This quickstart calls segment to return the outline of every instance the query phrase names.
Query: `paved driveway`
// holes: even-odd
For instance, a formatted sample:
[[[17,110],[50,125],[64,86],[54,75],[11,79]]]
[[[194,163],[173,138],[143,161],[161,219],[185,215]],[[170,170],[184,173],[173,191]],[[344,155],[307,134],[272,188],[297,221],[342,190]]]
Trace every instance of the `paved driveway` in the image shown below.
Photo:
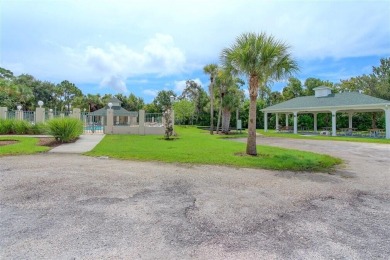
[[[344,158],[347,162],[334,173],[299,173],[210,166],[199,166],[125,161],[68,154],[46,154],[0,158],[0,259],[341,259],[388,259],[390,254],[389,244],[390,232],[390,194],[389,189],[390,145],[382,145],[269,138],[259,138],[258,142],[279,146],[292,147],[329,153]]]

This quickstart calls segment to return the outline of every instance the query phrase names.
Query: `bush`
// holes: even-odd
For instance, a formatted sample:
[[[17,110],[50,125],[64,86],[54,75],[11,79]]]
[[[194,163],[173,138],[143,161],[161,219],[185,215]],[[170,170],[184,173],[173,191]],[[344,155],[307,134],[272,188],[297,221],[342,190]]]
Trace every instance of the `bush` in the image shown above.
[[[0,134],[12,134],[13,128],[13,121],[15,120],[7,119],[0,119]]]
[[[26,121],[14,119],[0,119],[0,134],[15,134],[19,135],[28,134],[44,134],[48,132],[46,124],[44,123],[31,124],[31,123]]]
[[[13,120],[12,133],[15,134],[20,135],[27,134],[32,125],[28,122],[23,120]]]
[[[46,123],[37,123],[33,125],[32,124],[28,132],[28,134],[38,135],[43,134],[48,134],[49,132],[48,127]]]
[[[52,119],[47,122],[48,126],[49,134],[53,135],[57,140],[64,143],[71,142],[78,138],[83,132],[83,124],[79,119],[71,118],[54,118],[56,119]]]

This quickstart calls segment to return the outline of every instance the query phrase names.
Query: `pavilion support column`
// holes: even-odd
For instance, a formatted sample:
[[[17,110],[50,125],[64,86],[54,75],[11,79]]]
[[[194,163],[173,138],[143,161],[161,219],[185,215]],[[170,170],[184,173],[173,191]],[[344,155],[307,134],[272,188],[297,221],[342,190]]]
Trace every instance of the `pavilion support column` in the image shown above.
[[[267,121],[268,113],[266,112],[264,112],[264,131],[267,132],[268,130],[268,119]]]
[[[318,130],[317,129],[317,113],[313,113],[314,119],[314,131],[316,134]]]
[[[385,113],[385,125],[386,135],[386,139],[390,139],[390,108],[387,104],[386,106]]]
[[[297,127],[298,123],[297,112],[294,112],[294,134],[297,134]]]
[[[276,117],[275,130],[278,130],[279,128],[279,115],[277,112],[275,116]]]
[[[334,110],[330,112],[332,112],[332,136],[336,136],[336,111]]]
[[[350,112],[348,113],[349,117],[349,128],[352,128],[353,126],[352,117],[353,119],[353,112]]]
[[[288,114],[286,112],[286,124],[284,125],[288,126],[289,125],[288,118]]]

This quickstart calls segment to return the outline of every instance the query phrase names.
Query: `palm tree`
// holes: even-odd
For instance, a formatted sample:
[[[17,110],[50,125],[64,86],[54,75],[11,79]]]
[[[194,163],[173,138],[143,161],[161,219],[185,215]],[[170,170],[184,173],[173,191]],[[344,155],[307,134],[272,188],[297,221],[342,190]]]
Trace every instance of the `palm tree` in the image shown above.
[[[222,132],[227,134],[229,126],[226,122],[227,120],[227,116],[229,113],[229,123],[230,121],[230,111],[233,105],[232,103],[238,103],[232,101],[240,100],[240,97],[234,97],[235,94],[239,95],[237,91],[233,90],[236,88],[239,89],[240,85],[242,85],[245,83],[240,79],[232,75],[230,70],[224,68],[218,70],[217,76],[215,82],[215,86],[217,86],[217,91],[220,98],[219,101],[219,108],[217,124],[217,133],[218,133],[222,115]],[[227,101],[226,99],[227,96]]]
[[[234,84],[229,86],[226,91],[222,103],[223,103],[222,108],[222,133],[228,134],[227,133],[229,132],[230,126],[231,115],[233,111],[237,109],[242,101],[244,100],[244,91],[239,88],[241,87],[237,84]]]
[[[240,73],[248,76],[250,103],[248,129],[248,135],[246,153],[250,155],[257,155],[256,142],[256,103],[258,94],[259,86],[264,86],[271,80],[278,80],[289,76],[298,70],[297,62],[291,58],[291,54],[288,52],[289,46],[282,42],[277,40],[272,36],[268,36],[264,33],[259,34],[253,33],[244,33],[237,38],[235,43],[232,47],[223,49],[221,56],[222,63],[225,67],[230,69],[233,73],[238,74]]]
[[[213,133],[214,125],[213,121],[214,117],[214,109],[213,105],[214,101],[214,90],[213,92],[214,81],[217,73],[218,67],[218,65],[216,64],[207,64],[203,69],[205,74],[209,74],[210,76],[209,95],[210,93],[210,134],[212,135]]]

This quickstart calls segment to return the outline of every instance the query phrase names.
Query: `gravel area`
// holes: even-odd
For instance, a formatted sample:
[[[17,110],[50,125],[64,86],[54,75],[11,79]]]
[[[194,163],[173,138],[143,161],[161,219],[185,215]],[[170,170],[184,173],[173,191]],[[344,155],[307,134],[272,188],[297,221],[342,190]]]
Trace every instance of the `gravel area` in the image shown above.
[[[126,161],[69,154],[43,154],[0,158],[0,259],[389,259],[390,253],[390,145],[285,139],[279,138],[259,138],[258,143],[322,152],[343,158],[346,162],[333,173],[300,173],[212,166],[204,166]]]

